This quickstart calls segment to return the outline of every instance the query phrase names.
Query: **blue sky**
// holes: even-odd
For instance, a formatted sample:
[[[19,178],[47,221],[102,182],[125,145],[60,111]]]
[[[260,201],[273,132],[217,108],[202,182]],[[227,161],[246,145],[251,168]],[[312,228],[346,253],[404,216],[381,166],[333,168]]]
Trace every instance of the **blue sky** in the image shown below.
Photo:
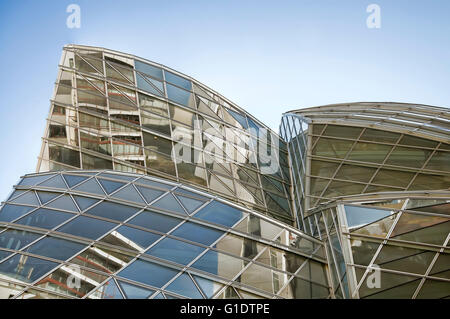
[[[208,0],[168,1],[99,0],[95,1],[0,1],[0,69],[2,75],[0,89],[0,145],[2,150],[0,180],[0,200],[4,199],[21,175],[35,171],[38,156],[61,51],[63,44],[74,43],[105,47],[134,54],[168,66],[193,77],[221,93],[277,131],[281,115],[284,111],[304,107],[344,102],[367,101],[388,101],[411,102],[450,107],[450,18],[450,0],[415,1],[411,0],[364,0],[229,1]],[[367,7],[372,2],[381,7],[381,29],[370,29],[366,27]],[[68,29],[66,8],[71,2],[81,7],[81,29]]]

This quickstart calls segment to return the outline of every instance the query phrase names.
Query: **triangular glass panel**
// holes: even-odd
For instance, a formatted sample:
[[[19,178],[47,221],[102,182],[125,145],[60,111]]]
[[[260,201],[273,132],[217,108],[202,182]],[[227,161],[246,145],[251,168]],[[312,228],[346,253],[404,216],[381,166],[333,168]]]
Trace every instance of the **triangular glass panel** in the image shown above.
[[[134,187],[130,184],[131,185],[128,185],[124,188],[120,190],[111,197],[113,197],[135,202],[140,203],[145,205],[146,204],[139,194],[137,192]]]
[[[53,175],[43,175],[41,176],[37,176],[25,177],[19,184],[19,185],[24,186],[30,186],[35,185],[43,181],[48,179],[52,176],[55,176]]]
[[[62,175],[57,175],[52,178],[43,182],[44,183],[39,184],[39,186],[44,186],[48,187],[57,188],[67,189],[67,187],[64,181],[61,176]]]
[[[74,188],[75,190],[82,191],[88,193],[92,193],[101,195],[105,195],[105,194],[95,179],[93,178]]]
[[[176,195],[176,196],[180,201],[184,207],[185,207],[189,214],[193,213],[193,212],[201,206],[204,202],[199,200],[183,196],[179,195]]]
[[[27,204],[36,205],[40,205],[38,200],[33,190],[20,196],[11,202],[14,202],[12,203]]]
[[[387,210],[381,210],[373,208],[364,207],[360,207],[345,205],[345,209],[347,220],[348,226],[349,228],[356,227],[360,227],[376,221],[384,218],[391,215],[394,212]]]
[[[67,174],[63,174],[63,176],[70,188],[89,178],[90,177],[85,176],[71,175]]]
[[[173,194],[169,193],[168,193],[160,199],[155,203],[151,205],[153,207],[175,212],[183,214],[187,214],[186,213],[183,208],[176,199]]]
[[[62,194],[58,193],[44,192],[37,191],[37,194],[42,204],[44,204]]]
[[[98,199],[89,198],[75,195],[72,195],[75,201],[78,205],[78,206],[81,210],[85,210],[87,208],[91,206],[99,201]]]
[[[176,293],[180,295],[195,299],[202,299],[203,297],[198,290],[190,277],[190,276],[185,273],[183,273],[170,284],[166,289],[168,291]]]
[[[124,299],[119,289],[113,279],[110,279],[110,280],[100,287],[94,292],[89,296],[89,298],[98,299]]]
[[[64,195],[46,205],[44,206],[48,207],[61,209],[75,212],[79,212],[76,206],[70,196],[71,195]]]
[[[118,281],[121,288],[125,295],[127,299],[146,299],[152,294],[156,291],[153,290],[144,288],[120,281]]]
[[[217,291],[221,289],[224,285],[218,282],[215,282],[211,280],[202,277],[196,276],[194,275],[193,277],[196,282],[206,296],[207,298],[211,298]]]
[[[26,192],[28,190],[14,190],[14,191],[8,199],[8,201],[10,201]]]
[[[120,182],[111,181],[99,178],[98,180],[108,194],[110,194],[125,184]]]
[[[158,190],[152,189],[136,185],[135,185],[140,192],[144,197],[148,204],[149,203],[150,203],[157,198],[163,194],[165,192]]]
[[[225,108],[226,111],[237,121],[241,124],[243,128],[247,129],[248,127],[247,122],[244,116],[240,114],[229,109]]]

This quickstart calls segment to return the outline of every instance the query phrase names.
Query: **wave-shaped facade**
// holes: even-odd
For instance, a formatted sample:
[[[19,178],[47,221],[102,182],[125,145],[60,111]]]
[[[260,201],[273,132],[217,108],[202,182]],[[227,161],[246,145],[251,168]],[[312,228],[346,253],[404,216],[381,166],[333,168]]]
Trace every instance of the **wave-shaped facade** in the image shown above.
[[[64,47],[36,173],[24,175],[0,209],[0,298],[170,298],[446,298],[450,296],[449,262],[450,219],[450,111],[446,108],[400,103],[356,103],[322,106],[287,112],[282,117],[279,136],[234,103],[196,80],[167,67],[132,55],[102,48],[68,45]]]

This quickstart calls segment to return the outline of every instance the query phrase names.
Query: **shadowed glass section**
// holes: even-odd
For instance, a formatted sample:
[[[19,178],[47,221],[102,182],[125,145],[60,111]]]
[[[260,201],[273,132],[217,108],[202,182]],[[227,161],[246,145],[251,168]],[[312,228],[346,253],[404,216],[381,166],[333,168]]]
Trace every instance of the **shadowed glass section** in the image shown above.
[[[0,248],[4,248],[18,250],[25,246],[29,244],[38,238],[42,236],[42,234],[34,233],[26,231],[20,230],[7,229],[0,234]]]
[[[65,240],[60,238],[52,237],[45,237],[32,245],[25,250],[30,253],[47,257],[64,261],[86,247],[87,246],[76,242]]]
[[[115,220],[122,221],[130,217],[139,211],[139,208],[132,207],[111,202],[106,201],[97,205],[90,209],[85,212],[87,214],[98,216]]]
[[[52,229],[74,216],[73,214],[42,208],[40,208],[32,213],[16,221],[17,224],[21,224],[23,225],[36,227],[48,229]]]
[[[69,222],[56,230],[58,231],[77,236],[84,237],[95,240],[116,226],[116,224],[109,222],[88,217],[84,216],[80,216],[75,219]]]
[[[177,271],[154,263],[138,259],[121,271],[120,271],[118,275],[128,279],[132,280],[156,287],[160,288],[176,275]]]
[[[35,209],[35,207],[26,206],[22,206],[10,204],[5,204],[1,210],[0,211],[0,221],[9,222],[18,218],[24,215],[33,209]]]
[[[204,250],[204,248],[190,244],[177,240],[170,238],[165,238],[147,251],[146,254],[148,254],[160,258],[168,260],[184,265],[186,265],[190,262]]]
[[[118,281],[121,288],[125,295],[128,299],[146,299],[152,294],[156,291],[149,289],[148,289],[134,285],[122,281]]]
[[[160,214],[146,210],[144,211],[132,219],[127,223],[139,226],[158,231],[165,233],[172,229],[176,225],[182,221],[180,219]]]

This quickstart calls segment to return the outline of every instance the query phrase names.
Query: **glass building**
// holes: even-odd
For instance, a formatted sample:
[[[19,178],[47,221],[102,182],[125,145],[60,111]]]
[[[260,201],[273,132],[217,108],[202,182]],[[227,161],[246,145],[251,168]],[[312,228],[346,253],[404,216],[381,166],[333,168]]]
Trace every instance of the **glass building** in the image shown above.
[[[355,103],[308,108],[284,113],[278,135],[234,103],[196,80],[167,67],[135,56],[102,48],[67,44],[63,50],[36,172],[22,177],[0,208],[0,298],[88,298],[92,299],[143,298],[442,298],[450,297],[450,222],[450,113],[448,109],[421,105],[390,103]]]

